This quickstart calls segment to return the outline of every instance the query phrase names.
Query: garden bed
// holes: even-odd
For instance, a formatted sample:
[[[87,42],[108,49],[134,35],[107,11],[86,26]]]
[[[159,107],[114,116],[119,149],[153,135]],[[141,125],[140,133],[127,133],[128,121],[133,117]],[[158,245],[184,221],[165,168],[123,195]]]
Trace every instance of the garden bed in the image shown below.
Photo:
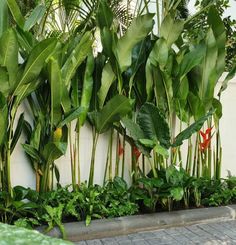
[[[111,219],[95,220],[87,227],[84,224],[84,222],[73,222],[64,224],[66,235],[67,233],[67,239],[74,242],[84,240],[95,239],[107,237],[111,237],[119,235],[126,235],[132,233],[151,230],[161,229],[169,227],[180,226],[206,222],[221,221],[235,219],[236,215],[236,205],[230,205],[228,206],[193,209],[159,213],[139,215],[128,216]],[[61,237],[61,231],[56,227],[47,234],[54,237]],[[38,230],[43,231],[43,226]]]

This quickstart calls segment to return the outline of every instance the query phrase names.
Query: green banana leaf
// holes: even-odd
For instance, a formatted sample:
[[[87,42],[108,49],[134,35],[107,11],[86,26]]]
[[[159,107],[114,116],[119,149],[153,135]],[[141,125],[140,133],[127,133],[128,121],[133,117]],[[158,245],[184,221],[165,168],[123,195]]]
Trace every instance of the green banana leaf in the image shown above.
[[[202,127],[205,121],[213,115],[214,111],[211,110],[208,114],[202,117],[198,120],[196,121],[180,133],[176,136],[173,144],[171,145],[174,147],[176,147],[182,145],[184,140],[189,139],[194,133],[199,131]]]
[[[2,35],[8,28],[9,26],[9,21],[8,8],[7,1],[5,0],[1,0],[0,3],[0,39]]]
[[[48,162],[52,162],[61,157],[61,156],[66,154],[67,147],[67,143],[65,142],[49,142],[49,143],[45,145],[43,152],[44,160],[45,158]]]
[[[163,71],[165,66],[166,66],[168,59],[168,55],[169,51],[166,40],[163,38],[161,38],[157,40],[149,56],[150,61],[152,65],[157,66],[158,66],[158,64]]]
[[[30,15],[26,20],[24,24],[23,30],[25,31],[29,31],[35,24],[40,22],[44,15],[46,11],[47,10],[45,5],[39,4],[41,5],[37,5]]]
[[[94,81],[93,80],[94,62],[94,58],[92,54],[92,53],[88,56],[87,60],[84,77],[83,82],[83,88],[82,93],[81,104],[79,105],[85,109],[84,111],[80,116],[79,120],[79,124],[81,127],[84,123],[86,119],[88,110],[89,110],[91,98],[92,96],[93,85]]]
[[[22,29],[24,28],[25,20],[16,1],[17,0],[7,0],[7,3],[10,11],[13,17],[13,18],[18,26]]]
[[[36,80],[45,64],[45,62],[50,56],[53,52],[57,42],[58,41],[54,38],[50,38],[45,40],[44,40],[37,44],[32,50],[27,61],[24,71],[21,77],[16,83],[14,93],[14,95],[19,95],[19,92],[22,93],[21,89],[23,85],[29,84],[31,82]]]
[[[152,14],[148,14],[140,16],[139,16],[133,20],[130,26],[124,36],[121,37],[117,42],[117,43],[113,42],[113,52],[115,56],[120,67],[121,72],[125,71],[127,68],[131,66],[132,58],[132,50],[136,44],[143,40],[151,31],[153,27],[154,23],[153,19],[154,15]]]
[[[73,77],[74,76],[76,71],[79,66],[86,58],[91,51],[93,40],[90,32],[86,32],[82,37],[80,41],[71,53],[64,64],[61,70],[63,83],[67,86],[69,85],[70,81]]]
[[[216,45],[218,49],[216,65],[215,69],[216,71],[216,79],[217,81],[225,70],[225,66],[226,66],[225,62],[226,52],[225,45],[226,47],[226,34],[224,22],[220,16],[219,12],[216,8],[212,6],[209,11],[208,14],[208,23],[212,29],[216,40]]]
[[[178,39],[183,30],[184,26],[184,21],[176,19],[173,18],[170,12],[164,19],[161,25],[160,32],[160,37],[162,37],[166,40],[167,44],[168,47],[170,48],[173,43]]]
[[[0,93],[3,93],[1,94],[5,96],[3,97],[7,97],[8,96],[10,91],[9,76],[6,68],[5,67],[1,67],[0,65]]]
[[[170,136],[169,127],[165,119],[158,108],[154,105],[150,103],[145,103],[140,109],[140,110],[137,116],[137,122],[140,127],[143,131],[146,139],[150,139],[156,142],[157,143],[159,142],[161,146],[162,146],[168,149],[170,146]]]
[[[5,143],[5,139],[7,131],[8,121],[8,110],[5,97],[0,93],[0,146]]]
[[[89,116],[96,129],[97,133],[101,134],[102,133],[103,133],[110,128],[113,123],[116,122],[120,121],[121,119],[122,118],[132,111],[132,101],[124,96],[120,95],[115,95],[112,99],[108,101],[104,107],[98,112],[96,111],[89,113]]]
[[[101,86],[97,94],[98,96],[99,107],[100,109],[102,108],[104,104],[109,90],[113,82],[115,81],[116,77],[115,73],[114,73],[110,62],[108,62],[104,67],[102,73]]]
[[[8,72],[9,80],[9,84],[11,88],[13,86],[17,76],[18,66],[18,52],[19,50],[17,38],[14,30],[12,29],[8,29],[2,36],[0,40],[0,65],[6,67]]]
[[[97,11],[96,18],[98,26],[101,30],[105,27],[110,28],[113,22],[113,13],[107,2],[108,1],[102,0],[99,1],[99,6]]]

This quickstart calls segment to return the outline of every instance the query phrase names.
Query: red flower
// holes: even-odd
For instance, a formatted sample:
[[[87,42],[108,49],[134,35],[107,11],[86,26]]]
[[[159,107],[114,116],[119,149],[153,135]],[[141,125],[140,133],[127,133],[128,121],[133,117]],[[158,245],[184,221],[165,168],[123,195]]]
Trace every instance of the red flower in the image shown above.
[[[135,157],[136,161],[137,161],[139,157],[141,154],[141,153],[136,146],[133,146],[133,156]]]
[[[211,140],[211,131],[213,127],[209,128],[207,128],[205,132],[205,133],[202,131],[200,131],[200,135],[202,136],[203,140],[203,142],[200,142],[200,149],[201,151],[205,151],[208,147],[209,149],[209,147]]]
[[[118,148],[118,153],[119,157],[124,153],[124,149],[121,144],[119,139]]]

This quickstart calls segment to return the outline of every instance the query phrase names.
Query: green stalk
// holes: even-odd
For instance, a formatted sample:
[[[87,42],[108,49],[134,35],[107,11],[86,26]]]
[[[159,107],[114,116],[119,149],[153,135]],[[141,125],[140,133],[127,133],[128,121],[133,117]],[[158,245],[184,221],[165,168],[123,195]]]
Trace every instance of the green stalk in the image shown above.
[[[124,129],[123,141],[123,145],[122,143],[123,147],[123,151],[122,162],[122,174],[121,175],[124,180],[124,175],[125,161],[125,155],[126,149],[125,151],[126,143],[126,132]]]
[[[94,131],[93,142],[92,151],[91,162],[90,169],[89,180],[88,184],[89,186],[93,186],[94,180],[94,176],[95,160],[96,148],[99,136],[99,134],[95,132]]]
[[[112,159],[112,153],[113,139],[113,129],[111,129],[111,132],[109,144],[110,144],[109,149],[109,181],[112,181],[112,172],[113,168]]]
[[[77,174],[78,176],[76,177],[78,178],[77,182],[79,186],[81,183],[81,176],[80,161],[80,128],[79,126],[76,134],[77,142],[76,141],[77,149]]]
[[[68,127],[69,135],[70,152],[71,168],[71,172],[72,184],[73,190],[76,190],[76,183],[75,168],[75,159],[74,159],[75,157],[73,153],[72,135],[71,132],[71,122]]]
[[[196,167],[198,155],[198,137],[196,137],[195,146],[194,152],[193,163],[192,176],[195,176],[196,174],[195,169],[196,171]]]
[[[161,24],[160,17],[160,13],[159,2],[160,1],[156,0],[156,13],[157,17],[156,15],[157,21],[157,29],[158,27],[157,33],[159,37],[160,35],[160,28]]]
[[[119,151],[119,141],[120,143],[119,138],[119,132],[117,132],[117,136],[116,147],[116,157],[115,172],[115,176],[118,176],[119,174],[119,164],[120,160]]]
[[[154,163],[153,165],[150,159],[151,158],[147,158],[151,168],[153,172],[153,175],[156,179],[158,176],[156,170],[154,166]]]
[[[108,169],[109,159],[109,150],[110,146],[108,143],[107,155],[105,169],[104,173],[103,186],[104,186],[106,182],[106,178]]]

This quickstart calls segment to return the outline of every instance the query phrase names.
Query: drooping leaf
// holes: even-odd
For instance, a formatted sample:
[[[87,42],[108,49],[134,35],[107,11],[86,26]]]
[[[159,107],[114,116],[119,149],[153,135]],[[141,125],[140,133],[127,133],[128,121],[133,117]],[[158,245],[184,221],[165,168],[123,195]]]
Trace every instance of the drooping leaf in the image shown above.
[[[192,124],[176,136],[173,144],[171,145],[174,147],[176,147],[182,145],[183,141],[190,138],[194,133],[199,131],[202,127],[204,123],[207,119],[213,115],[214,111],[210,111],[208,114],[202,117],[198,120],[197,120]]]
[[[138,114],[137,118],[137,122],[140,127],[143,131],[145,136],[145,138],[153,140],[158,143],[158,141],[162,147],[169,148],[170,146],[170,136],[169,127],[165,119],[158,108],[154,105],[150,103],[145,103],[141,108]]]
[[[98,133],[100,134],[105,132],[114,122],[118,122],[122,118],[128,114],[132,109],[132,105],[130,100],[124,96],[120,95],[115,95],[112,99],[108,101],[101,111],[97,112],[94,112],[90,113],[90,117],[92,120]]]
[[[227,75],[223,82],[222,83],[220,90],[218,93],[219,98],[220,97],[222,92],[227,88],[228,84],[229,81],[234,78],[234,77],[236,73],[236,63],[233,68],[231,70]]]
[[[24,31],[29,31],[36,23],[40,22],[44,15],[46,11],[46,7],[47,6],[39,4],[41,5],[36,6],[35,8],[27,19],[24,24]]]
[[[132,50],[136,44],[143,40],[149,33],[152,30],[154,22],[153,21],[153,14],[147,14],[138,17],[134,19],[133,20],[125,35],[120,38],[117,43],[113,43],[113,51],[116,58],[120,67],[121,72],[125,71],[131,64],[132,58]]]

